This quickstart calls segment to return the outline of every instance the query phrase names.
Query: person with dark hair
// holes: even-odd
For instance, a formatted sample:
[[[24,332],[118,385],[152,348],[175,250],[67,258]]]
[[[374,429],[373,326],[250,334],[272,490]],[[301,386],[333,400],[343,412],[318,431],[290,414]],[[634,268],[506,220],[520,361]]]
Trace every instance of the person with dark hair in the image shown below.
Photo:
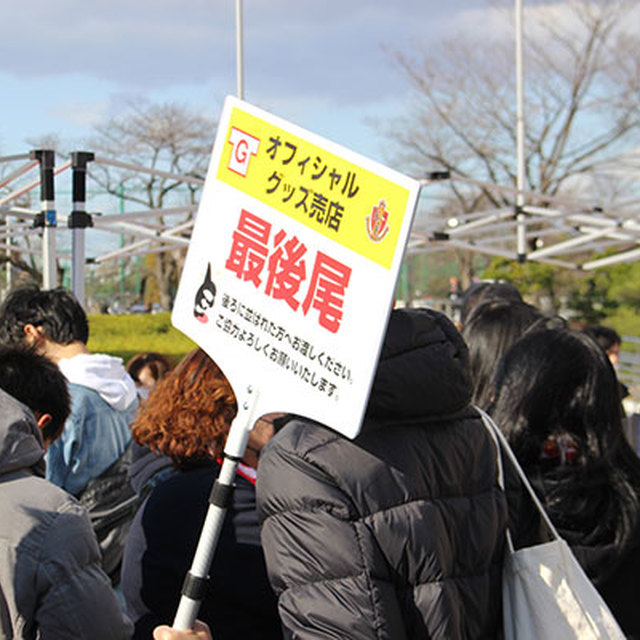
[[[85,312],[72,294],[65,289],[41,290],[36,287],[22,287],[11,292],[3,303],[0,315],[0,342],[13,345],[23,345],[25,341],[34,342],[43,336],[60,345],[68,345],[76,342],[87,343],[89,336],[89,326]]]
[[[41,431],[45,450],[60,437],[70,410],[70,398],[65,378],[51,361],[39,355],[32,349],[0,346],[0,388],[13,397],[29,407],[33,411]]]
[[[469,317],[478,306],[484,302],[492,300],[502,300],[516,303],[523,301],[521,294],[516,287],[512,283],[505,281],[492,282],[488,281],[482,281],[474,283],[464,291],[461,298],[458,325],[459,330],[464,327]]]
[[[157,384],[171,369],[171,362],[163,355],[156,352],[143,352],[135,355],[127,362],[126,369],[129,374],[135,382],[138,393],[142,399],[147,399],[151,391]]]
[[[101,569],[101,554],[86,510],[71,496],[44,478],[44,449],[56,441],[70,410],[70,401],[64,376],[52,362],[30,350],[0,346],[0,528],[0,638],[85,638],[114,640],[130,638],[130,624],[123,616],[108,579]]]
[[[493,393],[491,383],[497,364],[508,349],[525,331],[545,320],[545,316],[536,308],[524,302],[501,300],[489,300],[477,306],[467,319],[462,329],[462,335],[469,349],[470,368],[473,386],[472,402],[483,409],[487,409],[491,401]]]
[[[127,448],[131,440],[129,425],[139,407],[135,385],[125,370],[121,359],[107,355],[90,353],[87,344],[89,328],[86,314],[74,296],[63,288],[46,290],[30,287],[15,290],[8,295],[0,308],[0,342],[17,346],[31,346],[55,363],[68,381],[72,407],[61,437],[48,448],[46,456],[46,478],[80,499],[93,514],[92,518],[102,547],[105,568],[116,582],[128,521],[133,514],[126,510],[122,518],[114,518],[118,503],[127,505],[133,495],[127,481]]]
[[[585,333],[565,328],[531,331],[514,344],[502,360],[495,381],[495,397],[491,410],[493,418],[505,434],[522,467],[539,495],[552,521],[569,544],[588,575],[597,587],[624,631],[631,637],[640,636],[640,613],[636,601],[636,589],[640,566],[640,461],[628,444],[623,433],[616,389],[617,381],[611,364],[600,347]]]
[[[466,346],[452,323],[444,315],[431,310],[406,308],[392,311],[361,431],[353,441],[321,424],[302,418],[290,420],[266,446],[261,457],[257,492],[263,544],[270,580],[277,594],[280,615],[289,637],[369,639],[498,638],[501,626],[501,574],[507,513],[506,501],[498,482],[496,446],[470,402],[471,392]]]
[[[619,333],[612,328],[600,325],[586,327],[585,332],[597,342],[606,354],[615,370],[617,370],[620,354],[622,339]],[[620,379],[618,387],[621,401],[630,395],[629,389]]]
[[[615,329],[601,325],[594,325],[586,328],[585,332],[589,335],[599,344],[611,361],[612,365],[616,366],[618,362],[622,338]]]
[[[0,342],[17,346],[32,346],[59,366],[69,383],[69,390],[72,400],[72,411],[61,437],[47,453],[47,478],[74,495],[79,496],[91,480],[99,476],[122,456],[131,438],[128,426],[137,411],[137,397],[134,382],[126,372],[120,359],[102,354],[91,354],[87,347],[89,333],[88,320],[82,307],[72,294],[64,289],[42,290],[35,288],[23,288],[10,293],[0,308]]]
[[[234,392],[219,367],[199,348],[186,356],[155,388],[133,424],[133,436],[136,443],[130,477],[134,488],[145,499],[134,519],[125,551],[122,576],[122,585],[128,612],[135,625],[134,638],[149,639],[155,626],[172,624],[181,595],[181,588],[192,561],[209,504],[208,499],[221,465],[219,461],[237,406]],[[212,579],[198,616],[210,626],[216,640],[280,639],[282,635],[274,596],[267,578],[260,541],[255,501],[256,464],[259,451],[274,433],[269,419],[259,421],[249,440],[244,464],[239,464],[233,496],[222,527],[211,569]]]

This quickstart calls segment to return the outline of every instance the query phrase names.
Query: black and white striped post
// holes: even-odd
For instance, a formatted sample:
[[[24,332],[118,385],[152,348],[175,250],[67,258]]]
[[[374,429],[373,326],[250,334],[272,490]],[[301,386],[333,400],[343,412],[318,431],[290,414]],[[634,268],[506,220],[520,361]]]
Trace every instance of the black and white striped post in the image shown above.
[[[57,286],[56,253],[56,242],[55,229],[57,225],[57,218],[55,206],[54,181],[55,151],[46,149],[40,149],[31,151],[31,159],[38,160],[40,167],[41,207],[40,212],[34,221],[34,227],[43,227],[43,289],[51,289]]]
[[[72,183],[72,196],[73,200],[72,209],[67,221],[68,228],[72,229],[72,291],[82,306],[85,302],[85,231],[87,227],[93,226],[92,217],[86,211],[86,189],[87,167],[88,163],[94,160],[94,154],[90,152],[80,151],[71,153]]]

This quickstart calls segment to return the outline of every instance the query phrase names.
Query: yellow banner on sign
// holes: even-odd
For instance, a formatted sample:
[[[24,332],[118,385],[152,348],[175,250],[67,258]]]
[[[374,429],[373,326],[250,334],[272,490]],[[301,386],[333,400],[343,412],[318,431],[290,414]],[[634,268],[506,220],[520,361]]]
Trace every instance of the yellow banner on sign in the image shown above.
[[[233,108],[217,175],[218,179],[241,191],[380,265],[388,269],[391,267],[409,195],[407,189],[287,131],[237,108]]]

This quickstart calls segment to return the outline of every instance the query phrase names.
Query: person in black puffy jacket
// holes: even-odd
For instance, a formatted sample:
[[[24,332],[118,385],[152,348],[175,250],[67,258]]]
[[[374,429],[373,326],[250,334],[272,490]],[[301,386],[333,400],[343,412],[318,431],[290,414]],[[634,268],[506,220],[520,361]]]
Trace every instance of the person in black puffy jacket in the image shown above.
[[[471,392],[466,346],[452,323],[440,313],[423,309],[401,309],[392,311],[361,433],[353,441],[320,424],[303,419],[290,420],[262,452],[257,490],[258,510],[262,525],[262,540],[269,577],[277,596],[280,616],[289,637],[394,640],[434,638],[446,639],[499,637],[501,625],[501,571],[507,514],[506,502],[497,480],[496,446],[470,402]]]

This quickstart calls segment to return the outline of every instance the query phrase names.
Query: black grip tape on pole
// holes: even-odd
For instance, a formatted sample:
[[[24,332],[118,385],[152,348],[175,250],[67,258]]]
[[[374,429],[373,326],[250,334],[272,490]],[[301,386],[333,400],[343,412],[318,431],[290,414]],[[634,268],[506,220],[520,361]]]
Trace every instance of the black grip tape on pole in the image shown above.
[[[213,486],[209,501],[213,505],[225,509],[227,509],[231,504],[233,494],[234,486],[233,484],[229,485],[221,483],[217,480],[216,480]]]
[[[182,595],[187,597],[195,601],[201,601],[206,594],[208,587],[208,577],[202,577],[196,576],[189,572],[185,575],[185,578],[182,589]]]

